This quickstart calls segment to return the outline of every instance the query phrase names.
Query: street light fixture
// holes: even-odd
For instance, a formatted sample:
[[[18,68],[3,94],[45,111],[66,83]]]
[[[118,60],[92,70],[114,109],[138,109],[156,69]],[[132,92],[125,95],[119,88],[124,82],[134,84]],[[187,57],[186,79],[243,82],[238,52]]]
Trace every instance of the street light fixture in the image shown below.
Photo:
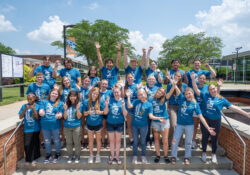
[[[66,57],[66,29],[69,28],[75,27],[77,25],[63,25],[63,30],[64,44],[64,60]]]

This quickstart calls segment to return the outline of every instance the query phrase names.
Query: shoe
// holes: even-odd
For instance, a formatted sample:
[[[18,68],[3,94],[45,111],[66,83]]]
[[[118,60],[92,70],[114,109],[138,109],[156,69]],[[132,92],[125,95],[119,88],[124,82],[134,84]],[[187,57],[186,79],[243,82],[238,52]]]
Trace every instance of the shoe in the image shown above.
[[[137,160],[137,156],[133,156],[132,163],[133,164],[137,164],[138,163]]]
[[[205,163],[206,163],[206,159],[207,159],[206,153],[202,153],[201,160]]]
[[[72,163],[73,159],[73,157],[69,157],[67,161],[67,163]]]
[[[141,156],[142,162],[143,164],[147,164],[148,163],[146,157],[145,156]]]
[[[118,158],[116,158],[116,161],[118,165],[121,165],[122,163],[122,161]]]
[[[60,155],[59,153],[56,153],[54,157],[53,163],[57,163],[58,160]]]
[[[155,163],[159,163],[160,159],[160,156],[156,156],[154,160]]]
[[[148,149],[150,149],[150,143],[148,141],[146,147]]]
[[[51,160],[52,162],[52,156],[50,155],[46,155],[44,162],[46,164],[50,162]]]
[[[113,160],[110,156],[108,162],[109,166],[110,165],[113,163],[114,159]]]
[[[101,159],[100,155],[96,155],[96,159],[95,163],[101,163]]]
[[[88,163],[91,164],[93,163],[93,155],[90,155],[89,159],[88,157]]]
[[[153,143],[152,141],[151,148],[152,149],[156,148],[155,147],[154,141]]]
[[[80,157],[77,156],[75,159],[75,163],[79,163],[80,161]]]
[[[216,154],[212,154],[211,158],[212,156],[212,163],[217,164],[217,159]]]
[[[31,163],[32,165],[36,165],[37,163],[36,159],[35,161],[34,159]]]
[[[196,142],[194,141],[192,141],[192,149],[196,149]]]
[[[45,143],[43,142],[41,142],[41,146],[44,150],[45,148]]]
[[[64,148],[66,146],[66,142],[65,141],[61,141],[61,148]]]
[[[169,164],[171,161],[167,155],[165,158],[164,156],[164,160],[166,164]]]
[[[130,146],[132,149],[134,141],[132,139],[130,142]]]

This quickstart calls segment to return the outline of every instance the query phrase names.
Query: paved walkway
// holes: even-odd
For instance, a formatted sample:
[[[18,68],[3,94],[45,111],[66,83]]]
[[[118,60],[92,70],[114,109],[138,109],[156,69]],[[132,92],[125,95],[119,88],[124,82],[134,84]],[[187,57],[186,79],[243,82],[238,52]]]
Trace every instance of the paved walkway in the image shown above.
[[[0,121],[13,117],[18,117],[18,113],[22,105],[27,102],[26,100],[24,101],[20,101],[10,104],[2,106],[0,106]]]

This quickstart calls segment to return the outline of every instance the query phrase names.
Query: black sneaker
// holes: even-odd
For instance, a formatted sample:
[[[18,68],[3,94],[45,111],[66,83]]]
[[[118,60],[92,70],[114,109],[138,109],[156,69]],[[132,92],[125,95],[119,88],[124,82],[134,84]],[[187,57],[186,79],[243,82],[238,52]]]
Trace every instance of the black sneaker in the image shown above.
[[[54,157],[53,163],[57,163],[58,159],[59,159],[60,153],[56,153]]]
[[[160,159],[160,156],[156,156],[154,160],[155,163],[159,163]]]
[[[170,157],[164,157],[165,164],[166,163],[168,164],[172,161],[168,158]]]
[[[52,162],[52,157],[49,153],[48,155],[46,155],[44,162],[46,164],[50,162],[51,160]]]

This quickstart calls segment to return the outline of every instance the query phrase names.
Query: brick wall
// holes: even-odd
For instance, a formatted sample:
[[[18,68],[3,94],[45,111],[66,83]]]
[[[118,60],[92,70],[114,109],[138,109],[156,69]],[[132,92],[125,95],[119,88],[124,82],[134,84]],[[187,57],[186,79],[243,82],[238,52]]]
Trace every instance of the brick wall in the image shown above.
[[[10,175],[14,172],[16,171],[16,167],[18,160],[22,159],[24,156],[24,151],[23,132],[23,126],[21,126],[18,131],[12,138],[8,144],[7,147],[7,159],[8,175]],[[3,151],[4,144],[10,136],[14,130],[15,128],[11,130],[4,133],[0,135],[0,175],[4,175],[4,149]]]
[[[233,167],[238,173],[242,175],[243,167],[243,145],[240,140],[237,136],[232,130],[222,126],[221,129],[219,137],[219,143],[226,151],[226,155],[229,159],[233,161]],[[247,146],[246,153],[246,169],[245,174],[248,175],[250,174],[250,139],[247,138],[241,135]]]

